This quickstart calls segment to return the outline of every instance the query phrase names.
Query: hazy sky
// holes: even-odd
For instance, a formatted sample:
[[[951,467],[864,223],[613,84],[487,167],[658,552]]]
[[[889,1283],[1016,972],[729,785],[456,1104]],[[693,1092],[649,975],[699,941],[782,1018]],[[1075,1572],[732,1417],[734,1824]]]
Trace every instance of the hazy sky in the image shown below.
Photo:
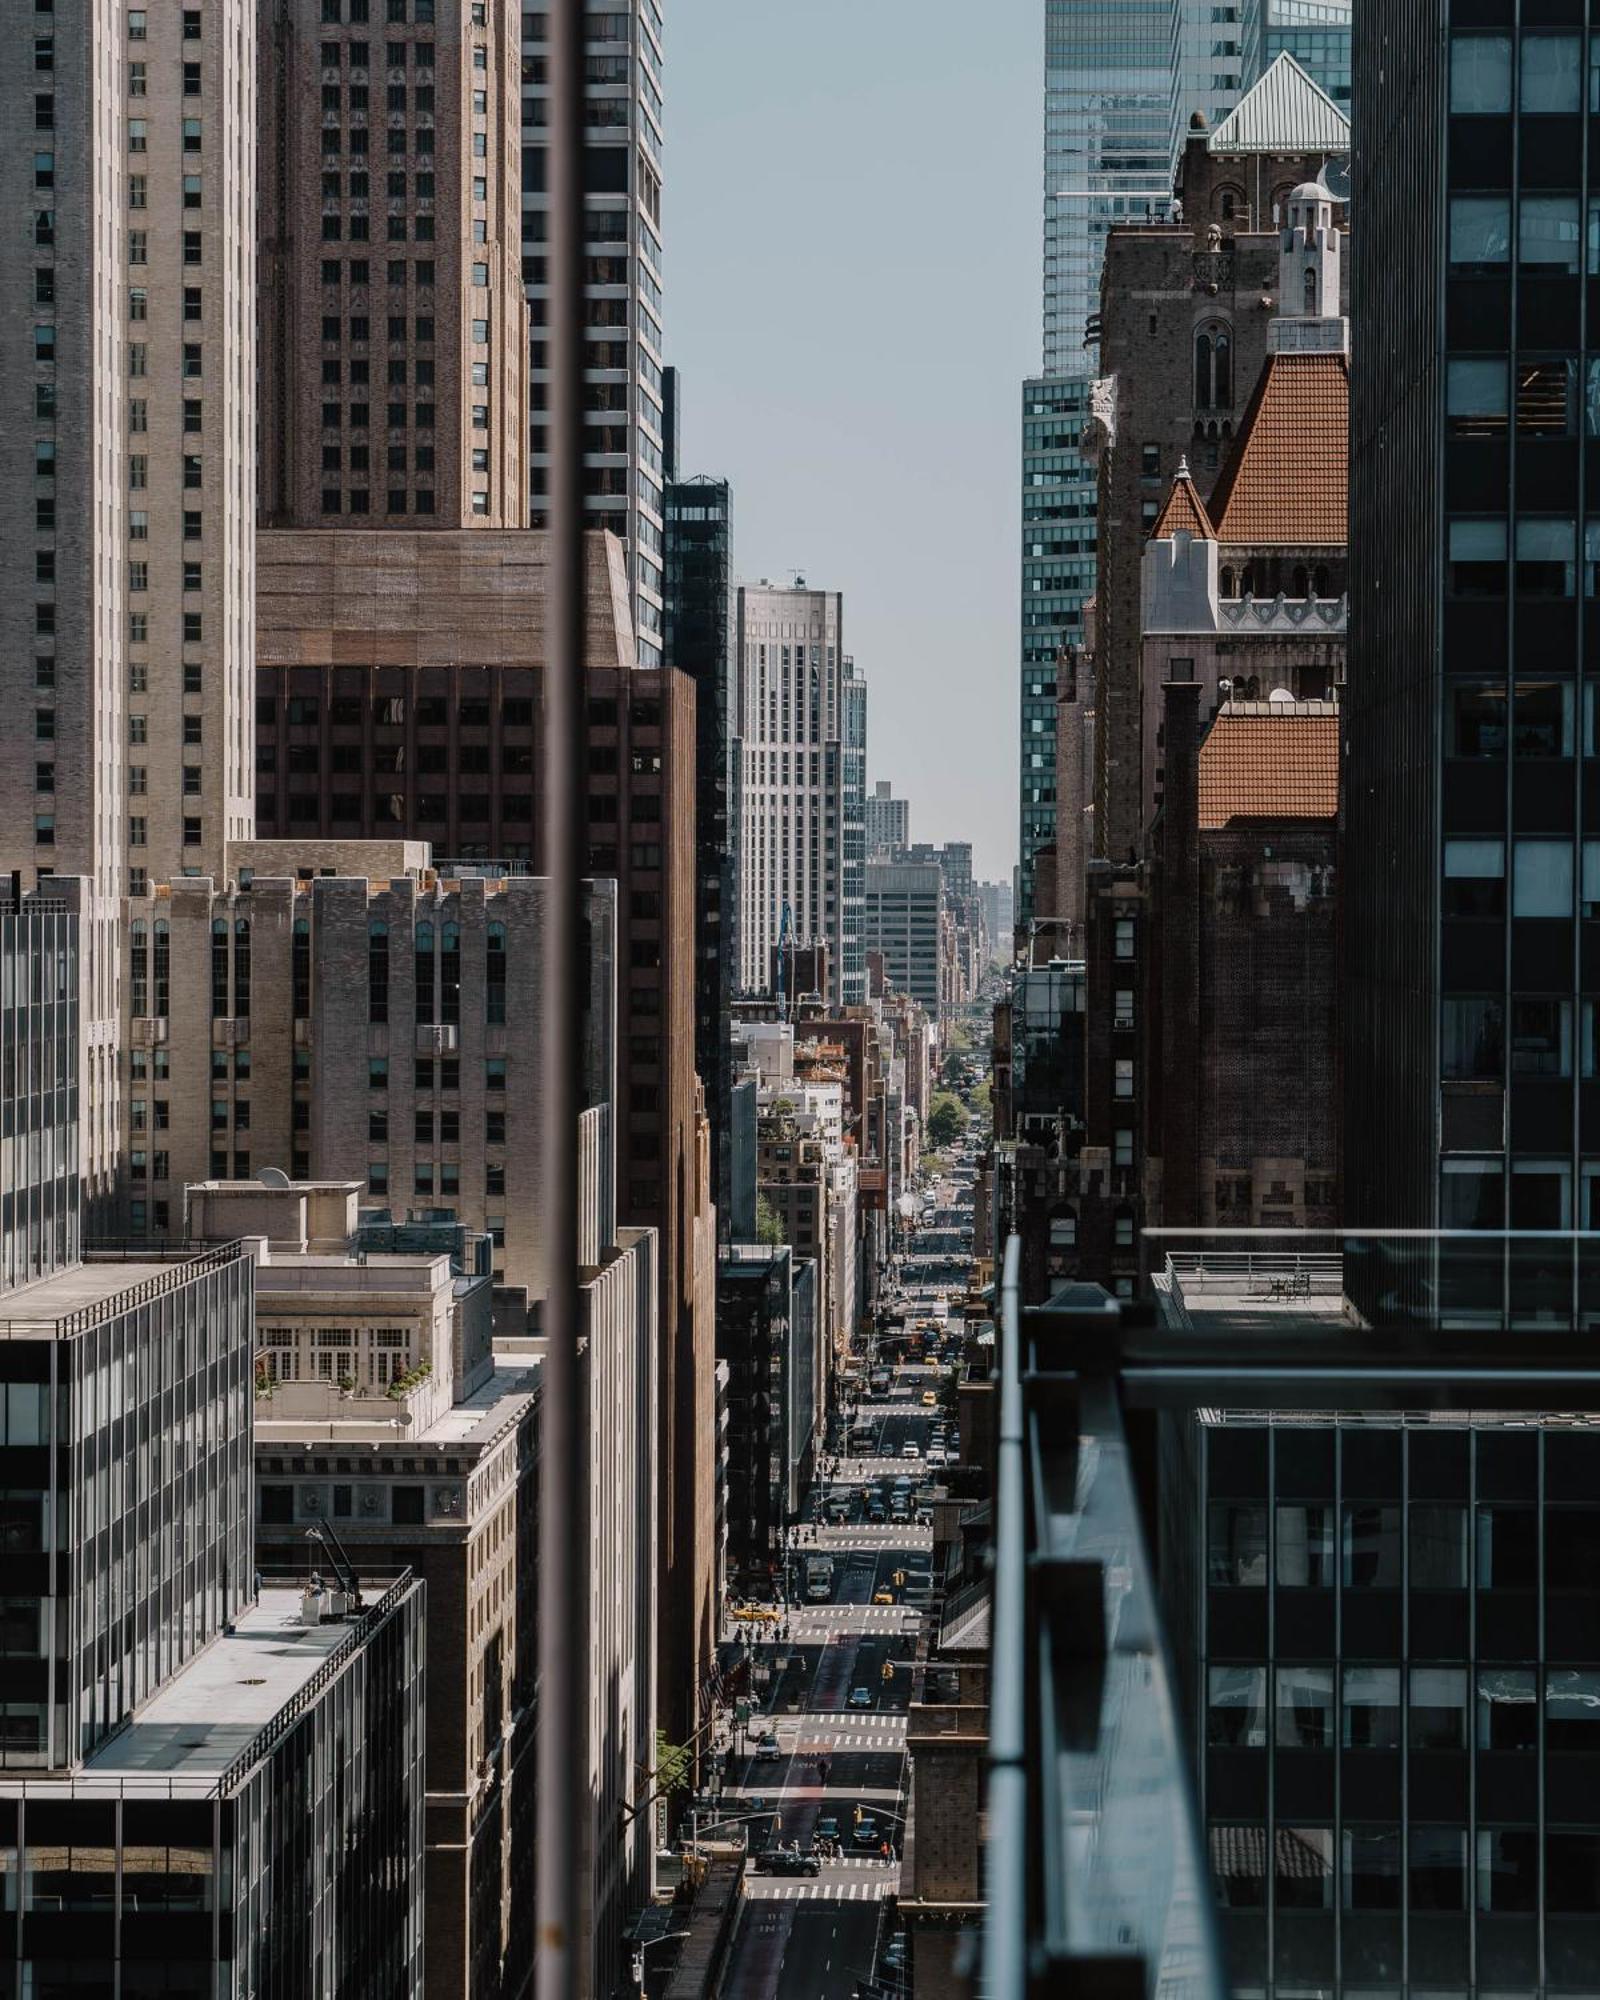
[[[682,471],[731,479],[736,576],[843,590],[845,645],[869,683],[868,775],[912,800],[912,839],[971,839],[979,875],[1009,879],[1016,848],[1019,384],[1039,364],[1043,28],[1038,0],[975,9],[965,0],[670,0],[667,10],[666,355],[679,369],[684,413]]]

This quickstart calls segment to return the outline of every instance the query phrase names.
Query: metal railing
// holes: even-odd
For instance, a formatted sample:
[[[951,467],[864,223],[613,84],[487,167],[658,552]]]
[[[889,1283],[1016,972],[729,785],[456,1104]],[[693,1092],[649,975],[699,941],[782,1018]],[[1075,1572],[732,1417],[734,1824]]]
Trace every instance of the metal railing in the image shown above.
[[[349,1665],[353,1657],[397,1608],[403,1597],[414,1587],[414,1575],[408,1568],[395,1580],[373,1606],[345,1622],[344,1637],[309,1678],[223,1771],[212,1790],[215,1797],[226,1797],[238,1788],[250,1771],[271,1753],[316,1701],[324,1689]]]
[[[1073,1989],[1117,1961],[1147,1994],[1182,1993],[1192,2000],[1224,2000],[1227,1993],[1190,1767],[1114,1384],[1116,1304],[1090,1287],[1073,1307],[1020,1311],[1018,1242],[1007,1245],[1002,1292],[985,1919],[981,1990],[986,2000],[1023,2000]],[[1086,1375],[1073,1366],[1081,1356],[1110,1359],[1110,1372]]]
[[[162,1262],[164,1268],[157,1274],[121,1288],[72,1311],[44,1318],[0,1319],[0,1339],[68,1339],[192,1284],[197,1278],[239,1262],[248,1253],[244,1241],[238,1240],[175,1258],[163,1258],[158,1248],[149,1250],[143,1261]],[[92,1270],[98,1260],[92,1247],[89,1260],[77,1271]]]

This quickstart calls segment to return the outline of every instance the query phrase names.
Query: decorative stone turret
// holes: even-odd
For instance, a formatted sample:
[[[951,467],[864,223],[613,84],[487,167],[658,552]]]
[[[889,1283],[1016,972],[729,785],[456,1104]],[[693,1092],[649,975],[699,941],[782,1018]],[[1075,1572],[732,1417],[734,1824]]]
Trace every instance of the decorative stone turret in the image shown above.
[[[1268,331],[1268,353],[1299,352],[1348,353],[1348,323],[1340,310],[1340,277],[1342,234],[1333,224],[1334,201],[1326,188],[1315,182],[1305,182],[1288,197],[1280,239],[1277,314]]]

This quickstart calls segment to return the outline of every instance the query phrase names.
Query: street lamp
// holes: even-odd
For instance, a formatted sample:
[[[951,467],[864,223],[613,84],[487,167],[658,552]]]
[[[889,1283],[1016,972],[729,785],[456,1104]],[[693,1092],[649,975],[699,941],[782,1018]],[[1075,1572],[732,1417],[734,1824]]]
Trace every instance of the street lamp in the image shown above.
[[[643,1989],[645,1970],[644,1953],[648,1950],[669,1942],[681,1941],[691,1934],[689,1930],[664,1933],[654,1938],[635,1943],[632,1961],[632,1979],[636,1988]]]

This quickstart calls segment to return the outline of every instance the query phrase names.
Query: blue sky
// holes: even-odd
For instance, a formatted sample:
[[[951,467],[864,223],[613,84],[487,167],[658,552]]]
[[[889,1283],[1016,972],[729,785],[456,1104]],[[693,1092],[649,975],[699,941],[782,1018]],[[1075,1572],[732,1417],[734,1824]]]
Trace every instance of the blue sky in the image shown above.
[[[736,574],[747,581],[802,570],[810,586],[843,590],[846,644],[869,683],[869,780],[886,778],[912,802],[913,839],[971,839],[979,875],[1010,877],[1016,829],[1017,478],[1019,381],[1038,365],[1043,13],[1034,0],[981,8],[948,0],[668,0],[664,211],[667,356],[681,371],[684,470],[732,480]]]

